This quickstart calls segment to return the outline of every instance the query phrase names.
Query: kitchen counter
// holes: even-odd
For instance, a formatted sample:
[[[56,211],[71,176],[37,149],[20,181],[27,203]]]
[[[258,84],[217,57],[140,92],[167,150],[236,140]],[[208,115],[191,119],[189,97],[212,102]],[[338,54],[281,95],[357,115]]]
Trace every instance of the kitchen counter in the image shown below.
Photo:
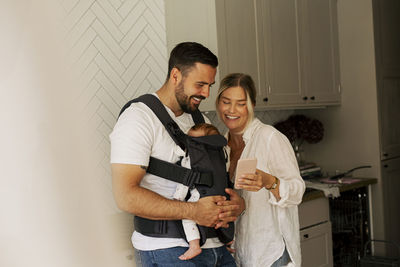
[[[332,186],[338,187],[340,192],[343,192],[363,187],[373,184],[377,184],[377,179],[375,178],[369,178],[351,177],[347,177],[350,179],[358,179],[361,181],[357,181],[352,183],[342,183],[328,184]],[[308,201],[322,197],[325,197],[323,191],[315,189],[310,188],[306,188],[306,190],[303,196],[302,202]],[[318,179],[308,180],[309,181],[317,183],[322,183],[319,181],[323,178]],[[346,180],[346,176],[342,179]]]

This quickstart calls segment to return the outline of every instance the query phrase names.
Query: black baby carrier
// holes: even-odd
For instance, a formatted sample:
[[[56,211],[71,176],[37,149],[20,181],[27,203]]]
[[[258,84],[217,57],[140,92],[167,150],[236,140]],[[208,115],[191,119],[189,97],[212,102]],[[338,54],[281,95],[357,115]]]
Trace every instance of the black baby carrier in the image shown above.
[[[191,188],[195,187],[199,192],[201,197],[216,195],[221,195],[226,196],[229,200],[229,195],[225,193],[225,188],[230,187],[232,188],[226,168],[226,156],[223,148],[227,143],[225,138],[220,135],[215,135],[196,137],[192,137],[184,134],[177,124],[169,115],[164,106],[158,98],[151,94],[146,94],[128,102],[122,109],[120,114],[133,103],[138,102],[144,103],[154,112],[165,127],[169,134],[176,144],[180,146],[190,157],[191,169],[180,166],[180,162],[172,163],[151,157],[147,171],[149,173],[179,183],[183,184]],[[186,238],[183,229],[181,220],[152,220],[136,216],[134,218],[135,230],[144,235],[153,237]],[[228,228],[223,228],[215,229],[210,227],[198,226],[200,234],[200,243],[202,246],[207,238],[218,237],[221,242],[227,243],[233,240],[234,230],[234,225],[231,221]],[[192,115],[195,124],[204,123],[204,118],[198,109]]]

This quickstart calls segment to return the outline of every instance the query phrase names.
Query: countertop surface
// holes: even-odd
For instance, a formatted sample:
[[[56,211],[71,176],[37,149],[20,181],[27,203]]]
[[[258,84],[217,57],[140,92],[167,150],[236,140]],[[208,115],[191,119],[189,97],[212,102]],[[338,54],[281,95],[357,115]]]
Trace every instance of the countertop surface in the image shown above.
[[[313,182],[321,184],[325,184],[331,186],[338,187],[340,192],[343,192],[367,186],[373,184],[377,183],[377,179],[375,178],[371,178],[351,177],[345,177],[340,181],[343,183],[336,182],[338,181],[328,183],[320,182],[325,180],[323,178],[308,180],[309,182]],[[326,197],[323,191],[311,188],[306,188],[306,190],[303,196],[303,202],[311,200],[322,197]]]

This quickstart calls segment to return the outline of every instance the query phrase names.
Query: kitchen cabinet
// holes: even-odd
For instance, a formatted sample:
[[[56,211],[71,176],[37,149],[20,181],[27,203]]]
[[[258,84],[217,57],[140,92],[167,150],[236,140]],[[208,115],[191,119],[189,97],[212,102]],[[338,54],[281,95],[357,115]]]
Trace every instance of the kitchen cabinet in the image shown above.
[[[400,22],[399,12],[400,8],[400,4],[398,0],[387,0],[383,1],[379,0],[373,0],[374,28],[375,41],[376,63],[379,69],[379,73],[381,73],[390,76],[399,76],[400,72],[400,36],[398,33],[398,26]]]
[[[382,183],[383,189],[385,193],[384,198],[385,234],[387,240],[398,242],[400,241],[400,227],[399,229],[400,221],[400,209],[399,205],[400,201],[399,193],[400,185],[400,157],[389,160],[382,161],[382,167],[381,165],[382,175]],[[388,256],[398,257],[398,253],[397,249],[391,246],[387,246],[387,252]]]
[[[197,41],[209,47],[218,57],[220,63],[215,85],[210,94],[210,98],[201,105],[202,111],[215,110],[214,103],[219,79],[232,72],[241,72],[251,74],[258,90],[257,108],[281,108],[322,106],[340,103],[339,71],[336,8],[336,0],[323,1],[313,0],[254,0],[250,1],[234,0],[221,0],[217,1],[209,0],[198,1],[192,0],[170,0],[165,2],[166,10],[167,43],[169,52],[178,43],[184,41]]]
[[[269,1],[257,1],[257,14],[259,27],[258,34],[264,37],[260,44],[260,80],[258,106],[286,105],[302,103],[303,86],[302,85],[302,77],[300,62],[300,56],[301,52],[299,48],[299,26],[297,17],[298,9],[298,1],[285,0],[281,1],[267,0]]]
[[[384,160],[397,157],[400,157],[400,124],[398,123],[400,120],[400,77],[385,77],[382,81],[382,87],[378,90],[379,98],[380,124],[381,140],[380,138],[381,146],[381,159]]]
[[[386,160],[391,158],[400,157],[400,127],[399,123],[394,123],[400,120],[400,50],[398,49],[400,45],[400,36],[398,28],[400,21],[398,14],[400,10],[400,6],[399,1],[393,0],[385,1],[373,1],[374,13],[375,54],[376,56],[377,90],[380,126],[381,160]]]
[[[219,40],[219,53],[221,78],[227,74],[237,72],[245,73],[251,75],[258,90],[262,85],[260,82],[258,62],[259,60],[259,53],[258,48],[261,36],[257,35],[257,21],[255,15],[256,1],[230,0],[225,0],[221,1],[216,1],[219,12],[217,16],[219,17],[218,24],[218,33],[221,38]]]
[[[300,239],[301,244],[302,266],[307,267],[312,267],[333,266],[332,243],[332,239],[331,224],[329,220],[329,202],[327,198],[322,197],[312,200],[303,202],[299,206]]]
[[[400,197],[398,191],[400,187],[400,127],[399,123],[400,119],[400,33],[399,28],[400,18],[398,15],[400,11],[400,2],[396,0],[389,0],[385,1],[373,0],[375,52],[377,89],[380,136],[379,135],[381,153],[380,157],[381,161],[381,175],[384,221],[384,239],[400,243],[400,229],[399,231],[400,217],[399,209]],[[399,256],[397,251],[393,251],[393,246],[386,246],[387,256]]]
[[[336,0],[325,1],[311,0],[298,1],[286,0],[269,0],[267,1],[257,1],[258,21],[260,25],[258,35],[263,36],[260,51],[261,58],[260,65],[260,75],[262,79],[259,93],[260,99],[260,106],[282,107],[311,106],[340,104],[340,82],[339,65]]]
[[[302,266],[307,267],[312,267],[333,266],[332,253],[332,243],[331,228],[331,224],[329,221],[301,230],[300,232],[300,236],[302,255]]]

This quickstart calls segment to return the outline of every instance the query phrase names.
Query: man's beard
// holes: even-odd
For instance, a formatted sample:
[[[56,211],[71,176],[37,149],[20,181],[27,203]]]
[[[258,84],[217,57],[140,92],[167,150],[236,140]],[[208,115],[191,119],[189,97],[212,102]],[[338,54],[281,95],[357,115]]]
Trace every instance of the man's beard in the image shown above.
[[[195,112],[198,108],[199,105],[196,104],[192,106],[190,103],[191,98],[195,97],[199,99],[205,99],[205,97],[201,96],[187,96],[184,92],[184,86],[183,84],[184,80],[182,80],[178,85],[175,95],[178,103],[179,104],[181,109],[186,113],[191,113]]]

